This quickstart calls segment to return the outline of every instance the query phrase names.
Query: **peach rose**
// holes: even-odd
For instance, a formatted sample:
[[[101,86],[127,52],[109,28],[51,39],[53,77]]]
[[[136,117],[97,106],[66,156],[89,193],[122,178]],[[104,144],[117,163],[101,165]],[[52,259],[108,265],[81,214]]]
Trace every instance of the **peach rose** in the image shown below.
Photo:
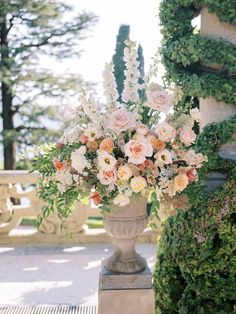
[[[105,138],[100,144],[99,149],[103,151],[105,151],[109,153],[112,153],[114,146],[114,144],[111,138]]]
[[[174,188],[176,192],[181,192],[186,188],[189,183],[189,179],[187,175],[188,174],[181,174],[177,175],[174,179]]]
[[[154,110],[160,111],[166,113],[169,111],[172,105],[173,99],[173,97],[165,91],[163,90],[156,90],[152,91],[148,91],[147,93],[147,97],[148,101],[144,104]]]
[[[146,179],[141,176],[137,176],[137,177],[132,178],[130,184],[133,191],[133,192],[138,193],[144,189],[147,185]]]
[[[184,126],[183,128],[180,128],[180,132],[179,135],[181,142],[182,142],[187,146],[189,146],[194,143],[196,139],[196,135],[192,129],[192,128],[188,126]]]
[[[97,173],[97,178],[100,180],[101,184],[108,185],[115,182],[117,178],[117,175],[115,169],[107,171],[102,169],[100,169],[98,175]]]
[[[122,108],[115,111],[111,114],[107,128],[114,131],[118,136],[122,131],[126,131],[131,128],[135,127],[135,123],[136,121],[134,113],[130,112],[125,109]]]
[[[132,172],[131,168],[127,165],[123,165],[119,167],[117,172],[118,178],[122,181],[128,181],[132,176]]]
[[[114,205],[125,206],[130,203],[130,199],[123,194],[118,194],[113,200]]]
[[[129,157],[128,161],[134,164],[140,164],[146,160],[146,157],[151,157],[153,153],[153,149],[151,145],[148,142],[136,140],[130,140],[129,142],[125,144],[124,149],[125,155]]]
[[[166,143],[162,141],[153,135],[148,135],[147,137],[147,141],[152,145],[153,149],[159,151],[159,150],[163,150],[166,146]]]
[[[176,135],[176,130],[171,125],[164,121],[164,122],[161,123],[157,125],[155,131],[161,141],[168,142],[170,142]]]

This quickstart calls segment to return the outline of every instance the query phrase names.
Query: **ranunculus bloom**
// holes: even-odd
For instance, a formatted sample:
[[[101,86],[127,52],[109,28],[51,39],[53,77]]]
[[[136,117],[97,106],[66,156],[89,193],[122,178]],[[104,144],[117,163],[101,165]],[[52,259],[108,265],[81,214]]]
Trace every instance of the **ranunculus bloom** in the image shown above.
[[[146,179],[141,176],[137,176],[137,177],[132,178],[130,184],[133,191],[133,192],[138,193],[144,189],[147,185]]]
[[[174,179],[174,188],[176,192],[181,192],[186,188],[189,183],[189,179],[187,175],[188,174],[181,174],[177,175]]]
[[[131,128],[135,127],[135,125],[136,119],[134,113],[127,111],[128,110],[121,108],[123,109],[119,109],[113,112],[109,118],[109,122],[108,123],[107,128],[114,131],[115,133],[119,135],[122,131],[126,131]]]
[[[128,181],[132,176],[132,172],[131,168],[127,165],[123,165],[119,167],[117,172],[118,178],[122,181]]]
[[[185,169],[185,172],[188,177],[190,183],[196,181],[197,179],[197,172],[195,168],[189,167]]]
[[[104,151],[99,151],[98,156],[98,163],[99,167],[103,169],[104,170],[108,171],[113,169],[117,162],[117,160],[111,155]]]
[[[84,144],[88,141],[88,137],[83,134],[79,137],[80,142],[83,144]]]
[[[60,149],[61,148],[65,146],[65,144],[60,142],[59,142],[55,144],[55,147]]]
[[[160,111],[166,113],[169,111],[172,105],[173,100],[172,96],[165,91],[163,90],[155,90],[153,91],[151,90],[147,92],[147,97],[148,101],[144,104],[154,110]]]
[[[143,163],[139,165],[139,169],[142,171],[145,171],[145,169],[152,170],[156,167],[155,166],[152,160],[146,159]]]
[[[63,161],[61,162],[57,159],[53,159],[53,163],[54,167],[58,170],[56,171],[61,171],[65,169],[67,166],[67,161]]]
[[[146,157],[151,157],[153,153],[153,150],[152,145],[145,141],[131,140],[129,142],[125,144],[124,149],[125,155],[129,157],[128,161],[131,163],[136,164],[140,164],[146,160]]]
[[[118,194],[113,200],[114,205],[125,206],[130,203],[130,199],[123,194]]]
[[[90,199],[93,201],[96,206],[97,206],[102,202],[102,198],[98,192],[96,192],[98,191],[94,192],[90,195]]]
[[[98,142],[96,141],[87,141],[86,145],[88,149],[93,150],[91,151],[96,151],[98,148]]]
[[[147,137],[147,141],[152,145],[153,149],[157,151],[162,150],[166,147],[166,143],[162,141],[153,135],[148,135]]]
[[[105,138],[100,144],[99,149],[103,151],[105,151],[109,153],[112,153],[114,146],[114,144],[111,138]]]
[[[164,121],[164,122],[161,123],[157,125],[155,131],[161,141],[168,142],[170,142],[176,135],[176,130],[171,125]]]
[[[97,173],[97,178],[99,179],[102,184],[107,185],[108,185],[115,182],[117,178],[116,171],[117,170],[113,169],[108,171],[106,171],[102,169],[100,169],[98,175]]]
[[[194,143],[196,139],[196,135],[192,129],[188,126],[183,126],[180,130],[179,136],[181,141],[182,142],[187,146],[189,146]]]

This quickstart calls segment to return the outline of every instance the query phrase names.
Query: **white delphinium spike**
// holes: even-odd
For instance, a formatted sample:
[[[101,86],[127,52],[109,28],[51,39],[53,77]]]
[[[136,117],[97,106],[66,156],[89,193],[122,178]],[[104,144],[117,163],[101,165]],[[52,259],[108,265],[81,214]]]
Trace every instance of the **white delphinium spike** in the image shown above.
[[[99,103],[95,101],[95,100],[91,95],[88,99],[84,90],[82,90],[80,94],[80,102],[82,106],[83,110],[84,113],[93,124],[93,126],[99,129],[101,128],[102,124],[102,119],[100,105]]]
[[[106,103],[107,111],[112,111],[116,109],[117,109],[117,100],[119,96],[117,89],[117,85],[115,79],[113,71],[114,71],[114,68],[112,63],[106,63],[105,66],[103,73],[103,81],[104,95],[106,98]]]
[[[126,46],[124,50],[124,60],[126,65],[125,76],[126,78],[124,82],[124,89],[122,95],[122,99],[124,103],[128,103],[129,102],[134,103],[138,101],[139,101],[139,96],[138,92],[140,88],[138,81],[140,77],[140,73],[138,67],[139,67],[139,63],[137,60],[138,55],[137,54],[136,43],[129,40],[125,41]]]

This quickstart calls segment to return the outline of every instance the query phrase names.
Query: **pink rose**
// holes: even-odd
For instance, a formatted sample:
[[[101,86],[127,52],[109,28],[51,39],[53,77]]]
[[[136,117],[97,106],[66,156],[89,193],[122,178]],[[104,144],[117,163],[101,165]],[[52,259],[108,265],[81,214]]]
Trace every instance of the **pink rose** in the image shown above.
[[[157,110],[166,113],[171,109],[173,99],[171,95],[166,92],[166,91],[155,90],[153,91],[148,91],[147,94],[147,98],[148,100],[146,104],[144,104],[154,110]]]
[[[125,155],[129,157],[128,162],[135,164],[139,164],[143,163],[146,159],[146,157],[151,157],[153,153],[153,149],[151,145],[148,142],[136,140],[130,140],[129,142],[125,144],[124,149]]]
[[[181,142],[182,142],[187,146],[189,146],[194,143],[196,139],[196,135],[192,129],[191,127],[187,126],[183,126],[183,128],[180,128],[180,131],[179,135]]]
[[[102,169],[100,169],[99,173],[97,175],[98,179],[100,180],[101,184],[108,185],[115,182],[117,178],[116,170],[115,169],[107,171]]]
[[[118,109],[111,114],[110,119],[108,123],[107,128],[112,130],[116,132],[118,135],[123,131],[125,131],[131,128],[135,127],[135,123],[136,121],[134,113],[130,112],[125,109]]]

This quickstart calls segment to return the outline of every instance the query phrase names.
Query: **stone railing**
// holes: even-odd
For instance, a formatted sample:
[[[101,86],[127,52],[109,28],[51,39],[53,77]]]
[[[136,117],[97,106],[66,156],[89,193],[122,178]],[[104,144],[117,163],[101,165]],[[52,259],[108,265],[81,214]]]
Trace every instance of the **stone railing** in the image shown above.
[[[8,234],[15,228],[20,225],[23,218],[37,218],[41,212],[42,206],[41,200],[37,197],[36,190],[36,186],[40,176],[36,173],[30,173],[27,171],[0,171],[0,234]],[[83,227],[86,221],[89,216],[101,216],[100,211],[97,209],[77,204],[76,208],[71,216],[63,222],[65,229],[68,233],[77,233],[83,230]],[[39,228],[39,232],[50,234],[61,234],[61,221],[56,214],[52,214],[43,220]],[[17,200],[13,202],[18,204],[13,204],[12,199]]]
[[[18,171],[0,171],[0,244],[47,244],[70,243],[109,243],[110,239],[104,229],[89,229],[86,223],[88,217],[101,217],[100,209],[82,205],[78,203],[71,216],[63,221],[63,232],[61,229],[62,221],[57,217],[56,213],[44,218],[38,229],[33,226],[19,226],[24,218],[37,218],[42,212],[42,201],[37,197],[36,188],[39,178],[39,174],[26,171]],[[156,243],[157,236],[160,231],[161,222],[157,221],[158,228],[155,232],[147,228],[139,238],[139,242],[144,243]],[[165,219],[166,213],[163,208],[160,212],[161,220]]]

